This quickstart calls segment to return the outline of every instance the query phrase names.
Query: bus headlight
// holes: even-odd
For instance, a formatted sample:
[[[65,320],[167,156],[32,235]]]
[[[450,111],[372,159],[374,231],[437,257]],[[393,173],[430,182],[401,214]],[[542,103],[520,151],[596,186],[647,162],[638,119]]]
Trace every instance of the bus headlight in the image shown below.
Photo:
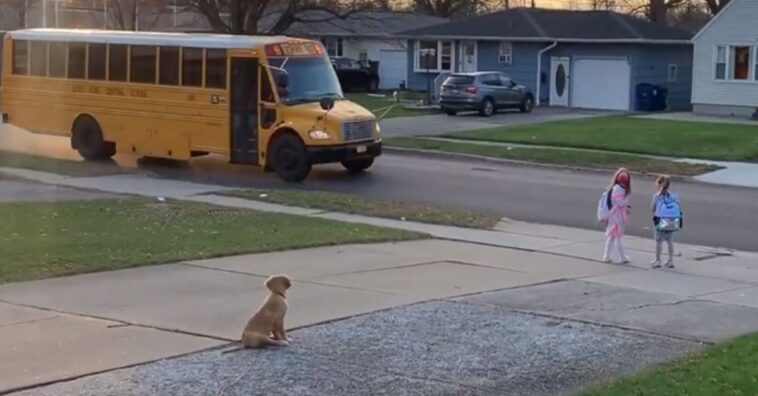
[[[377,135],[381,135],[381,130],[379,122],[377,120],[375,127],[376,133]]]
[[[318,140],[323,140],[330,139],[331,137],[328,132],[323,131],[319,130],[314,130],[309,132],[309,136],[311,139]]]

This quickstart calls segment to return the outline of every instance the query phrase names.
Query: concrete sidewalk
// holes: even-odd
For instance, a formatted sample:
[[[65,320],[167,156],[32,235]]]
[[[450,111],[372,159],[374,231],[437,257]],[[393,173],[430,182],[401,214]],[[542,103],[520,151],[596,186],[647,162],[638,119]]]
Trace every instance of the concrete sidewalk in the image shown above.
[[[266,293],[261,284],[269,273],[287,273],[296,280],[290,295],[291,309],[286,326],[295,329],[429,300],[457,301],[506,309],[509,323],[516,323],[512,312],[561,318],[578,328],[580,323],[595,323],[652,337],[661,336],[690,343],[712,342],[758,329],[758,254],[728,251],[680,244],[676,271],[647,270],[651,244],[647,239],[629,238],[626,242],[635,264],[626,266],[597,263],[603,239],[601,232],[504,221],[494,230],[473,230],[302,209],[213,195],[219,187],[128,175],[79,178],[2,168],[5,173],[49,183],[116,193],[159,196],[267,211],[282,212],[424,232],[438,238],[424,241],[320,248],[188,262],[0,286],[0,391],[47,383],[222,345],[238,338],[241,327]],[[635,360],[626,370],[691,349],[691,344]],[[482,311],[457,313],[457,306],[449,308],[453,323],[484,319]],[[456,340],[442,328],[423,331],[436,331],[429,339]],[[76,394],[83,390],[70,390],[51,386],[48,394]],[[305,370],[317,370],[321,363],[311,357]],[[403,311],[410,321],[418,313],[412,309]],[[397,329],[384,329],[387,337],[397,337]],[[554,337],[577,337],[572,330]],[[544,356],[540,365],[550,366],[550,356]],[[342,326],[325,324],[319,332]],[[125,388],[115,394],[138,394]],[[91,379],[70,383],[92,385]],[[210,352],[221,363],[227,358]],[[498,381],[485,386],[506,386]],[[168,391],[157,387],[151,393]],[[292,333],[297,341],[301,331]],[[617,334],[609,337],[633,337]]]

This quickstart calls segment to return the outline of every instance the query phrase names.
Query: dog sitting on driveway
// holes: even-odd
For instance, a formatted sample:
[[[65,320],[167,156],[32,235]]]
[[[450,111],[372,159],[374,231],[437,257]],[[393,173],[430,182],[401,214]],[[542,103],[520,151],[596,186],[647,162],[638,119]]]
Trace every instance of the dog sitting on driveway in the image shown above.
[[[288,306],[286,299],[286,292],[291,286],[291,280],[285,275],[275,275],[268,278],[264,284],[269,290],[269,294],[257,311],[249,320],[242,333],[241,342],[241,347],[227,352],[231,352],[244,348],[259,348],[267,346],[287,346],[291,340],[286,334],[284,327],[284,318],[286,314]]]

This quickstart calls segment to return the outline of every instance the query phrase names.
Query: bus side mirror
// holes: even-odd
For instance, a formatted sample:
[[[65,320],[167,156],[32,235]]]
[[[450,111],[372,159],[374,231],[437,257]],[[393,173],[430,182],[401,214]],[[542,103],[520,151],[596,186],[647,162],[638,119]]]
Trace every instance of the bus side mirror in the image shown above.
[[[276,83],[278,88],[282,89],[282,88],[286,89],[289,85],[289,81],[288,74],[280,71],[276,73]]]
[[[275,74],[275,79],[278,93],[280,98],[286,98],[289,94],[289,89],[288,91],[289,81],[288,74],[283,71],[277,71]]]

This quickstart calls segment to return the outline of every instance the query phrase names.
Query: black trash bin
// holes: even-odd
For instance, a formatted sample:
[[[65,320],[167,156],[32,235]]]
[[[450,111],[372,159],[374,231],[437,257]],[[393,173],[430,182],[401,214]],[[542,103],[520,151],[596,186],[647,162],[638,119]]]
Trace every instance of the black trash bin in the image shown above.
[[[636,90],[636,110],[645,112],[662,111],[666,109],[667,97],[667,89],[664,87],[647,83],[642,83],[637,85]]]

